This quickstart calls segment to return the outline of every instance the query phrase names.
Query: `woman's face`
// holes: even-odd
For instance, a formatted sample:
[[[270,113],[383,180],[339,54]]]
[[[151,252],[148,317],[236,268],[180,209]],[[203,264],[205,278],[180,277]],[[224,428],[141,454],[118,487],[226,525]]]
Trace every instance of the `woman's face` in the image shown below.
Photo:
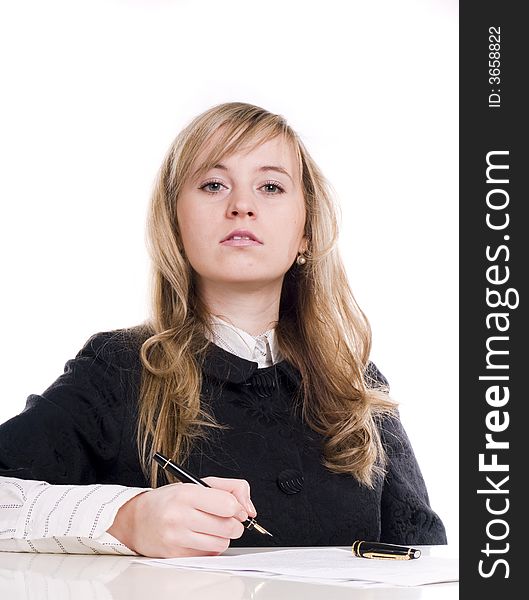
[[[277,136],[251,150],[243,149],[232,155],[225,157],[209,171],[185,182],[177,202],[177,217],[186,256],[196,273],[201,287],[209,283],[246,284],[255,287],[270,283],[281,284],[284,276],[300,252],[306,249],[304,234],[305,206],[295,154],[291,144]],[[198,157],[191,169],[192,174],[205,156],[206,149]],[[247,235],[256,239],[237,239],[233,236],[243,238]]]

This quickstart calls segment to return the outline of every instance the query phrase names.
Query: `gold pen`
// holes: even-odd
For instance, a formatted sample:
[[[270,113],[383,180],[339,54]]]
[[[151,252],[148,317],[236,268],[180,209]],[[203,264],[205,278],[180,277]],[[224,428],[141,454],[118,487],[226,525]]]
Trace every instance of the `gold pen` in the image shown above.
[[[192,483],[204,486],[210,488],[210,486],[204,481],[188,472],[180,465],[175,464],[169,459],[159,453],[155,453],[152,460],[156,461],[164,470],[167,470],[182,481],[189,483]],[[272,537],[274,536],[252,518],[250,516],[243,524],[247,530],[254,529],[260,533]]]
[[[357,557],[400,560],[418,559],[421,555],[421,550],[407,546],[377,542],[372,542],[357,540],[352,544],[352,554]]]

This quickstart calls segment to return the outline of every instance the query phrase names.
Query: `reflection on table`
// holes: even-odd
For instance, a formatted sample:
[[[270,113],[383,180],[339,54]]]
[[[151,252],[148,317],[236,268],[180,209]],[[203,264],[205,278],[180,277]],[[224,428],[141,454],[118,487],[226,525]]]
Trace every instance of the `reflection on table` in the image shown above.
[[[14,600],[159,600],[178,598],[226,600],[254,599],[259,600],[316,600],[333,598],[337,600],[355,598],[362,600],[449,600],[458,598],[459,587],[457,582],[415,587],[380,587],[376,585],[365,588],[353,588],[346,586],[286,580],[255,575],[244,575],[160,567],[138,563],[136,557],[10,553],[0,552],[0,598]],[[457,555],[447,547],[421,547],[424,553],[451,556]],[[267,551],[261,548],[238,548],[227,553]]]

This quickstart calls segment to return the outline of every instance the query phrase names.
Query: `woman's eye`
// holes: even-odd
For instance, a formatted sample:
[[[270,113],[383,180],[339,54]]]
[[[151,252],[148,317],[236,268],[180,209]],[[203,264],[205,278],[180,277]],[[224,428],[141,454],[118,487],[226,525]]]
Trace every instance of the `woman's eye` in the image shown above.
[[[266,193],[276,194],[277,193],[282,193],[285,191],[282,187],[275,183],[270,182],[265,184],[262,187]]]
[[[224,187],[220,182],[212,181],[213,182],[208,182],[201,186],[200,189],[202,189],[210,193],[216,193],[220,191],[221,191],[222,187]]]

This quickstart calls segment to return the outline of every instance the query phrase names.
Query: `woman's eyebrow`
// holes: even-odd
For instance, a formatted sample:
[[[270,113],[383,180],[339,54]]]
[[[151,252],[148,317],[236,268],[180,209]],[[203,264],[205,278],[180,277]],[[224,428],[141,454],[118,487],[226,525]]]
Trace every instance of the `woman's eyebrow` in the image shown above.
[[[288,172],[287,169],[279,165],[266,165],[256,168],[256,171],[263,172],[271,171],[275,171],[286,175],[293,182],[292,178]],[[229,170],[224,164],[218,163],[211,167],[211,169],[218,169],[227,171]]]
[[[292,178],[286,169],[281,166],[268,165],[264,166],[263,166],[258,169],[260,172],[273,171],[274,171],[285,174],[292,182]]]

